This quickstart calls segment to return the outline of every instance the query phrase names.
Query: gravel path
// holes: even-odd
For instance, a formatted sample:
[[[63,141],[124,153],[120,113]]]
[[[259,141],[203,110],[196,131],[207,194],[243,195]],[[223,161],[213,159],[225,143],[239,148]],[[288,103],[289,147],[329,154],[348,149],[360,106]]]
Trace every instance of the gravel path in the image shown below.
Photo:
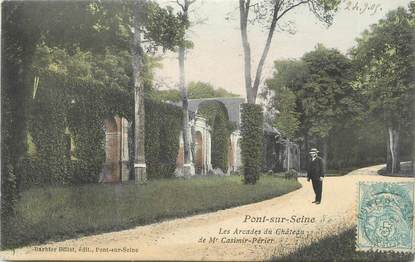
[[[128,230],[91,236],[43,245],[26,247],[12,251],[1,252],[0,257],[7,259],[74,259],[147,260],[260,260],[268,259],[273,255],[283,255],[294,251],[298,248],[308,244],[330,234],[341,232],[355,225],[356,221],[355,212],[355,207],[357,196],[357,181],[413,181],[412,178],[403,178],[381,177],[375,173],[383,166],[381,165],[356,170],[345,176],[339,177],[328,177],[324,179],[323,188],[323,201],[319,206],[311,203],[314,197],[311,184],[304,178],[298,179],[304,187],[286,195],[257,203],[206,214],[198,215],[135,228]],[[120,252],[117,248],[125,250]]]

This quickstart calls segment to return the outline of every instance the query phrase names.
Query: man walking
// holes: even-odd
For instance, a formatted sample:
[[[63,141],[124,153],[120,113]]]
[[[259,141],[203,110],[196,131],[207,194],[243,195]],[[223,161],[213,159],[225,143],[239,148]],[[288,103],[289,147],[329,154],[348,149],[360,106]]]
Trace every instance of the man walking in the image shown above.
[[[315,199],[312,203],[320,204],[321,200],[322,192],[322,183],[324,175],[324,171],[323,160],[319,157],[318,156],[318,151],[316,148],[312,148],[309,153],[310,155],[310,160],[307,171],[307,181],[312,181],[312,184],[315,195]]]

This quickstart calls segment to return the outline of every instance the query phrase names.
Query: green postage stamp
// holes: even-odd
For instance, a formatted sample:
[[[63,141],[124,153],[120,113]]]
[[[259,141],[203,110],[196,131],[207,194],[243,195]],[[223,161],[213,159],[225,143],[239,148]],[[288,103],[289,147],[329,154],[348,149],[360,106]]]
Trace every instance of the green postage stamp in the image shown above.
[[[409,252],[414,250],[413,212],[414,206],[414,183],[386,183],[388,182],[379,183],[359,182],[358,217],[356,246],[357,250],[374,251],[390,251]]]

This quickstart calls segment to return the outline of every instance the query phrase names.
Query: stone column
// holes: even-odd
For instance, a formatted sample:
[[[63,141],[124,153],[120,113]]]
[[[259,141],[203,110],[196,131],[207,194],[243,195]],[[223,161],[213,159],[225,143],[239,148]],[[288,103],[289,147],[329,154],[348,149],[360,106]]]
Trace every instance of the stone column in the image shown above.
[[[120,158],[121,164],[121,181],[124,182],[129,180],[129,170],[128,166],[129,158],[128,137],[128,131],[129,125],[128,121],[124,118],[121,118],[121,154]]]

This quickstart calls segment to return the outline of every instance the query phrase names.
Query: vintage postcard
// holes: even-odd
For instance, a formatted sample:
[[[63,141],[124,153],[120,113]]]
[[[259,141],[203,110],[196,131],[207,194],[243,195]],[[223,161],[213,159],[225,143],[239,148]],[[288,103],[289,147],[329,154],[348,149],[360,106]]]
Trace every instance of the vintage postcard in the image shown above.
[[[414,212],[415,122],[415,0],[210,0],[42,1],[1,1],[1,198],[0,260],[28,260],[263,261],[413,261],[415,250]]]

